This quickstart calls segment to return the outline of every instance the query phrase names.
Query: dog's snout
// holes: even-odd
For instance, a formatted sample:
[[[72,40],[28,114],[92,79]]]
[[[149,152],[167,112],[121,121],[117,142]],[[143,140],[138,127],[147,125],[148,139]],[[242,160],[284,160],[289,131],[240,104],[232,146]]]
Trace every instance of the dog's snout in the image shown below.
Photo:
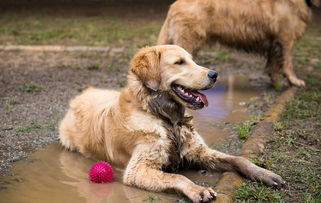
[[[218,75],[219,74],[215,71],[211,70],[208,72],[208,77],[212,79],[212,80],[216,80]]]

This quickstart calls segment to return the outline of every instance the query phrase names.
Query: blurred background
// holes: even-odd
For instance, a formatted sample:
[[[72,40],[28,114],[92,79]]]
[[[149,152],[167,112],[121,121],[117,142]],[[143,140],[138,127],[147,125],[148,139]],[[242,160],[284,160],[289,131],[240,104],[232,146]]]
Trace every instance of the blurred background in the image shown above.
[[[123,0],[119,1],[113,0],[47,0],[43,1],[37,0],[20,0],[16,1],[8,0],[2,0],[0,3],[1,20],[0,22],[1,44],[48,44],[79,45],[106,45],[129,46],[126,42],[130,41],[135,42],[135,46],[143,46],[147,44],[154,43],[167,12],[169,5],[174,1],[166,0],[155,0],[151,1],[145,0]]]

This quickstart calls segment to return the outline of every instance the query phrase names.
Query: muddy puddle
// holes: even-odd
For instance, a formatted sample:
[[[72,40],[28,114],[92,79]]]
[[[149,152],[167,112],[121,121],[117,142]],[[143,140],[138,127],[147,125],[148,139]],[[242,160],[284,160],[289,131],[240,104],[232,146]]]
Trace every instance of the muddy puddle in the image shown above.
[[[120,183],[122,171],[116,171],[115,180],[113,183],[105,184],[96,184],[88,182],[87,172],[91,164],[96,161],[88,159],[77,153],[64,150],[58,143],[54,143],[29,156],[28,159],[16,162],[8,175],[0,178],[0,202],[110,202],[114,203],[123,202],[148,202],[152,201],[169,202],[174,202],[184,199],[178,194],[154,193],[127,186]],[[220,149],[225,145],[228,152],[237,153],[240,147],[240,143],[236,135],[231,134],[232,124],[236,122],[241,122],[249,119],[249,115],[246,111],[246,105],[251,99],[259,94],[259,91],[251,87],[247,78],[238,76],[236,77],[231,76],[224,78],[220,78],[216,86],[210,90],[204,91],[207,96],[209,102],[209,106],[203,110],[191,112],[195,119],[195,123],[196,127],[209,146]],[[215,185],[221,174],[202,171],[187,170],[179,172],[185,175],[198,184],[208,186]]]

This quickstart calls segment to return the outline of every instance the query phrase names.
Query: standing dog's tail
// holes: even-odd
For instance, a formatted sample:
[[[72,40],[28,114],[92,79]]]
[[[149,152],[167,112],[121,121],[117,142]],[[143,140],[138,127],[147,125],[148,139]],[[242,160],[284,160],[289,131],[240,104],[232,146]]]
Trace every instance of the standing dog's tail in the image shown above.
[[[163,25],[159,34],[157,43],[158,45],[171,44],[171,42],[169,38],[169,32],[168,28],[169,26],[169,22],[168,17],[167,17]]]

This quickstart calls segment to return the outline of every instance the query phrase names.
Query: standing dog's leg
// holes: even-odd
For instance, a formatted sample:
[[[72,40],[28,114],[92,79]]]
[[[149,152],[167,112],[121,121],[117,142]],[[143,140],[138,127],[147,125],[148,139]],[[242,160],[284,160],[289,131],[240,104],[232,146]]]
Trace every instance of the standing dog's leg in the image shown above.
[[[283,67],[283,72],[284,74],[291,84],[300,87],[305,86],[305,82],[302,80],[298,79],[295,73],[294,73],[292,61],[291,54],[293,46],[294,41],[292,40],[287,40],[282,43],[283,55],[283,63],[282,61]]]
[[[153,191],[163,191],[173,189],[180,192],[184,194],[194,202],[206,202],[211,200],[215,198],[216,194],[212,188],[207,188],[199,186],[195,184],[186,177],[181,175],[162,172],[161,169],[167,162],[167,154],[163,146],[153,143],[148,145],[138,145],[134,151],[131,159],[128,164],[124,174],[123,181],[125,184]]]
[[[271,45],[270,50],[269,50],[267,58],[266,71],[270,77],[271,79],[272,84],[275,88],[280,87],[280,78],[282,66],[283,59],[282,56],[282,46],[279,42],[275,41],[271,43]]]
[[[283,179],[279,176],[270,171],[257,166],[249,161],[248,159],[238,156],[233,156],[222,153],[211,149],[204,143],[202,139],[198,133],[194,131],[192,135],[188,137],[184,145],[183,149],[182,154],[187,160],[195,163],[206,169],[224,171],[236,171],[252,180],[256,180],[261,181],[271,186],[279,186],[285,183]]]
[[[204,46],[206,38],[206,33],[204,30],[203,31],[199,25],[192,25],[187,23],[181,22],[180,23],[176,23],[175,26],[171,26],[174,28],[169,28],[174,30],[169,32],[173,34],[172,38],[173,40],[173,44],[180,46],[193,55],[196,55],[200,48]],[[180,35],[179,33],[184,33],[184,35]]]

